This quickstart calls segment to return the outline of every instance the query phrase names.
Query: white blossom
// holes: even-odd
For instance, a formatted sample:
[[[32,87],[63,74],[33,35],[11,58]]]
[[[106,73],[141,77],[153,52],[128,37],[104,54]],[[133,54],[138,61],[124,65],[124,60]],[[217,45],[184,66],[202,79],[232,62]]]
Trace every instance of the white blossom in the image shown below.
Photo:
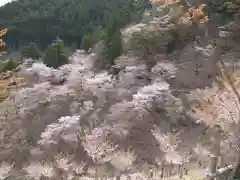
[[[159,165],[164,158],[168,163],[181,164],[186,161],[186,157],[180,148],[183,142],[179,140],[181,135],[167,132],[171,128],[165,128],[165,124],[170,125],[169,120],[173,119],[177,121],[180,116],[176,117],[174,113],[180,114],[182,105],[180,100],[172,94],[171,85],[167,83],[168,78],[174,77],[177,70],[173,63],[164,62],[160,62],[155,65],[149,73],[146,69],[146,66],[140,62],[136,65],[128,66],[119,73],[119,79],[114,79],[106,70],[96,74],[92,71],[92,56],[78,51],[70,57],[71,64],[63,65],[57,69],[49,68],[40,63],[33,64],[27,71],[38,76],[39,78],[33,87],[24,88],[18,91],[15,99],[18,110],[23,114],[35,114],[28,119],[21,118],[27,121],[30,119],[36,130],[41,129],[39,133],[36,137],[38,141],[38,148],[44,151],[48,148],[60,146],[62,141],[78,152],[79,144],[96,164],[110,163],[117,169],[121,171],[130,170],[134,167],[137,157],[134,150],[126,152],[121,149],[124,142],[131,134],[132,130],[143,124],[152,123],[150,127],[146,126],[148,132],[154,139],[154,143],[164,155],[154,157]],[[76,162],[70,163],[69,158],[60,156],[55,158],[58,167],[68,172],[68,179],[74,178],[74,172],[81,174],[87,162],[80,163]],[[40,179],[41,175],[51,177],[52,166],[38,163],[32,164],[25,168],[29,176]],[[152,115],[149,111],[156,113],[158,109],[164,110],[169,117],[162,123],[162,117],[158,119],[159,123],[159,127],[151,126],[154,124]],[[43,81],[51,79],[54,75],[66,77],[66,83],[57,86]],[[230,119],[226,111],[221,103],[221,106],[212,108],[217,112],[221,110],[219,113],[213,113],[215,117]],[[147,179],[144,173],[134,173],[130,175],[132,179]],[[236,99],[231,97],[226,108],[233,107],[234,104],[229,102]],[[84,132],[79,143],[78,135],[80,128]],[[151,83],[145,80],[151,75]],[[227,92],[222,94],[224,97],[228,96]],[[142,142],[148,145],[153,142]],[[232,114],[234,118],[239,117],[235,114]],[[40,128],[38,125],[45,124]],[[123,175],[121,179],[126,178]]]
[[[72,163],[71,163],[70,167],[71,165],[71,171],[76,172],[74,173],[80,174],[84,172],[84,167],[86,164],[82,162],[83,163],[74,162]]]
[[[39,82],[43,82],[47,80],[50,80],[52,76],[52,69],[48,67],[42,63],[34,63],[31,68],[26,69],[26,71],[31,72],[34,74],[32,75],[37,75],[38,79]]]
[[[85,101],[83,104],[83,105],[86,110],[90,110],[93,109],[93,105],[92,101]]]
[[[230,37],[231,33],[231,32],[224,30],[226,31],[222,30],[219,30],[218,35],[222,38]]]
[[[54,172],[53,167],[51,164],[33,163],[32,163],[28,166],[23,168],[26,172],[28,177],[32,178],[36,180],[41,180],[39,179],[43,176],[44,177],[52,178],[54,176]]]
[[[214,48],[212,45],[209,44],[204,47],[199,46],[195,46],[195,49],[200,52],[204,54],[206,56],[211,56],[214,52],[215,49]]]
[[[105,139],[108,136],[109,132],[109,127],[103,127],[101,128],[94,128],[91,134],[89,134],[84,138],[85,140],[83,144],[84,147],[89,156],[91,156],[94,161],[97,162],[103,162],[102,156],[113,152],[117,147],[118,146],[109,141]]]
[[[46,101],[46,97],[51,88],[51,86],[48,82],[44,82],[46,83],[36,84],[31,88],[25,88],[21,89],[16,93],[15,98],[15,102],[17,106],[18,107],[22,109],[22,110],[33,109],[37,107],[38,107],[40,101],[41,102]]]
[[[156,79],[171,78],[175,77],[175,76],[177,69],[172,63],[168,62],[164,63],[165,62],[159,62],[161,63],[157,63],[152,69],[153,76],[152,78]]]
[[[161,97],[164,94],[168,93],[169,89],[169,84],[165,82],[161,82],[163,83],[155,83],[151,85],[145,86],[138,91],[134,96],[133,94],[133,102],[136,108],[143,107],[149,107],[153,101],[153,98],[159,96]]]
[[[56,156],[55,155],[55,159],[57,163],[57,167],[61,169],[66,171],[69,170],[69,169],[71,165],[70,166],[68,156],[66,156],[61,154]]]
[[[121,180],[130,180],[128,179],[133,180],[144,180],[148,179],[147,175],[143,173],[139,172],[135,172],[137,173],[133,173],[128,175],[123,175],[121,178]]]
[[[8,175],[9,177],[9,173],[12,169],[13,168],[12,165],[5,163],[1,163],[0,166],[0,180],[4,180]]]
[[[136,159],[136,154],[135,156],[134,152],[129,151],[127,152],[121,151],[117,151],[115,152],[109,157],[104,158],[107,159],[109,158],[110,163],[117,169],[122,171],[126,170],[131,167]]]
[[[77,127],[80,117],[78,116],[67,116],[65,117],[61,117],[58,121],[58,123],[54,123],[47,126],[45,130],[41,135],[41,140],[37,143],[44,145],[57,144],[60,139],[61,138],[67,142],[77,142]]]

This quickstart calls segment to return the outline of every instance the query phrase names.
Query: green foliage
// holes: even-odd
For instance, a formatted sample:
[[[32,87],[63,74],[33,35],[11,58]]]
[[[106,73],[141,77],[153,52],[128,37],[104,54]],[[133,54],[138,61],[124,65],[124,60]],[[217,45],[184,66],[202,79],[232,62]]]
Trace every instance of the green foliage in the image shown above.
[[[183,25],[181,26],[175,26],[164,29],[158,30],[160,31],[155,31],[144,29],[140,32],[138,32],[134,33],[130,40],[130,50],[132,50],[136,55],[141,56],[145,55],[148,53],[169,53],[178,48],[179,48],[183,47],[186,43],[194,39],[194,35],[193,26]]]
[[[31,45],[23,47],[23,49],[21,53],[22,54],[22,58],[28,58],[39,59],[41,56],[41,54],[36,44],[34,43],[31,44]]]
[[[59,68],[58,67],[60,66],[68,63],[68,56],[64,47],[64,42],[58,38],[54,44],[48,46],[48,47],[43,58],[43,62],[49,67]]]
[[[240,39],[240,34],[239,36],[240,28],[240,18],[239,14],[240,10],[240,1],[238,0],[209,0],[208,3],[208,11],[214,15],[220,19],[221,25],[225,24],[224,25],[224,31],[227,31],[231,33],[231,39],[239,43]],[[212,21],[216,20],[212,18]]]
[[[156,52],[165,52],[166,50],[166,46],[168,43],[169,39],[171,39],[170,34],[166,31],[167,32],[161,31],[155,31],[141,30],[143,31],[134,33],[130,40],[130,47],[136,54],[137,55],[141,56],[145,54],[145,53]]]
[[[82,39],[82,41],[81,48],[85,50],[87,53],[88,51],[92,46],[92,35],[90,34],[85,34]]]
[[[105,34],[103,40],[104,40],[104,44],[103,57],[104,57],[106,61],[105,65],[107,66],[105,67],[109,67],[114,65],[114,59],[121,55],[122,51],[123,51],[122,46],[121,34],[120,29],[120,21],[114,20],[112,20],[109,24],[105,31]]]
[[[49,67],[58,67],[58,55],[57,50],[53,45],[49,45],[47,48],[47,49],[43,58],[43,60],[44,64],[45,64]]]
[[[93,45],[97,43],[97,41],[99,41],[101,37],[101,31],[97,32],[92,34],[88,33],[84,35],[82,39],[81,48],[85,50],[87,53],[88,51]]]
[[[0,27],[9,29],[8,33],[5,37],[6,44],[9,46],[22,46],[24,42],[36,42],[40,49],[44,48],[57,36],[65,40],[65,44],[70,44],[78,42],[80,46],[81,37],[88,33],[91,34],[97,31],[96,29],[100,27],[104,29],[107,25],[113,14],[117,12],[120,14],[119,19],[121,22],[121,26],[125,25],[132,21],[137,21],[145,8],[150,8],[149,0],[141,0],[137,1],[133,0],[59,0],[33,0],[29,1],[19,0],[17,1],[13,1],[0,8]]]
[[[218,8],[219,11],[223,11],[229,14],[234,14],[239,12],[240,8],[240,1],[238,0],[233,0],[231,1],[224,1],[223,4],[221,4]]]
[[[11,58],[11,59],[4,61],[0,62],[0,72],[3,72],[10,71],[16,68],[17,67],[17,63]]]
[[[234,19],[234,15],[240,12],[240,1],[238,0],[209,0],[207,4],[207,7],[209,15],[213,16],[214,15],[220,15],[222,20],[222,21],[226,22],[227,21],[232,20]]]
[[[194,40],[197,32],[198,30],[196,26],[194,24],[190,25],[186,24],[187,25],[178,25],[176,26],[172,29],[169,32],[172,38],[175,39],[175,45],[176,43],[175,49],[179,49],[185,46],[189,42]]]

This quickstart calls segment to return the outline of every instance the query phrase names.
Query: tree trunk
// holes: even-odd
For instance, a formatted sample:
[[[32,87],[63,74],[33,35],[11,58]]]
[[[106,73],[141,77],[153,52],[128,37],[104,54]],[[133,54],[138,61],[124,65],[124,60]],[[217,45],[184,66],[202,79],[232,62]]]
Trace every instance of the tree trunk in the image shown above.
[[[214,180],[214,176],[212,175],[216,174],[217,168],[216,170],[217,165],[217,161],[218,157],[213,155],[214,156],[209,157],[212,159],[210,159],[209,170],[208,168],[209,173],[208,171],[209,175],[207,176],[207,180]]]

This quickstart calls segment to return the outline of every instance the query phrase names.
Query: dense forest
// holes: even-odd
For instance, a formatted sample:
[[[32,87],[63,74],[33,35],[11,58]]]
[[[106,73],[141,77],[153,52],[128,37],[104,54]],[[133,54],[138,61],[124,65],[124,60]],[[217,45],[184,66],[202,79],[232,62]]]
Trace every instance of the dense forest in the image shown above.
[[[119,27],[122,27],[131,22],[137,22],[141,19],[143,11],[150,8],[151,6],[148,0],[102,0],[98,1],[90,0],[17,0],[0,7],[0,29],[8,28],[8,33],[4,38],[8,48],[15,49],[23,45],[27,45],[32,42],[36,43],[41,49],[45,49],[47,45],[58,37],[64,40],[65,44],[70,46],[74,44],[79,48],[84,35],[91,35],[104,29],[114,21],[118,21]],[[207,2],[208,13],[210,16],[218,10],[225,11],[226,6],[230,7],[230,13],[227,14],[231,16],[233,11],[237,10],[237,6],[229,2],[227,5],[225,1],[218,1],[212,0]],[[225,14],[224,12],[224,17],[229,17]]]
[[[4,6],[0,7],[0,28],[9,28],[9,33],[5,36],[5,40],[9,48],[17,48],[22,45],[26,45],[30,42],[34,42],[43,48],[57,37],[59,37],[64,40],[67,45],[76,43],[78,47],[84,34],[94,33],[95,31],[106,27],[110,19],[119,18],[120,27],[132,21],[139,21],[143,10],[150,7],[149,1],[143,0],[139,1],[131,0],[102,0],[98,1],[90,0],[19,0],[8,3]]]

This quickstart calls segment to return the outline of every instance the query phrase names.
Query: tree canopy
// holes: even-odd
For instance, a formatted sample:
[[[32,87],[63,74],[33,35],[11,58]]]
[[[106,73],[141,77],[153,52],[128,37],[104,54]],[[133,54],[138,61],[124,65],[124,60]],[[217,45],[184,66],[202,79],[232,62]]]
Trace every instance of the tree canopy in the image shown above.
[[[36,43],[40,48],[44,47],[57,37],[59,37],[64,40],[66,44],[71,44],[76,43],[79,47],[84,34],[91,34],[97,29],[106,27],[110,18],[113,16],[121,17],[121,27],[131,21],[138,21],[144,9],[150,7],[149,0],[143,0],[137,1],[131,0],[101,0],[97,1],[93,0],[19,0],[17,1],[13,1],[0,8],[0,28],[8,28],[9,31],[5,38],[8,46],[15,47],[17,48],[22,45],[26,45],[30,42]]]

